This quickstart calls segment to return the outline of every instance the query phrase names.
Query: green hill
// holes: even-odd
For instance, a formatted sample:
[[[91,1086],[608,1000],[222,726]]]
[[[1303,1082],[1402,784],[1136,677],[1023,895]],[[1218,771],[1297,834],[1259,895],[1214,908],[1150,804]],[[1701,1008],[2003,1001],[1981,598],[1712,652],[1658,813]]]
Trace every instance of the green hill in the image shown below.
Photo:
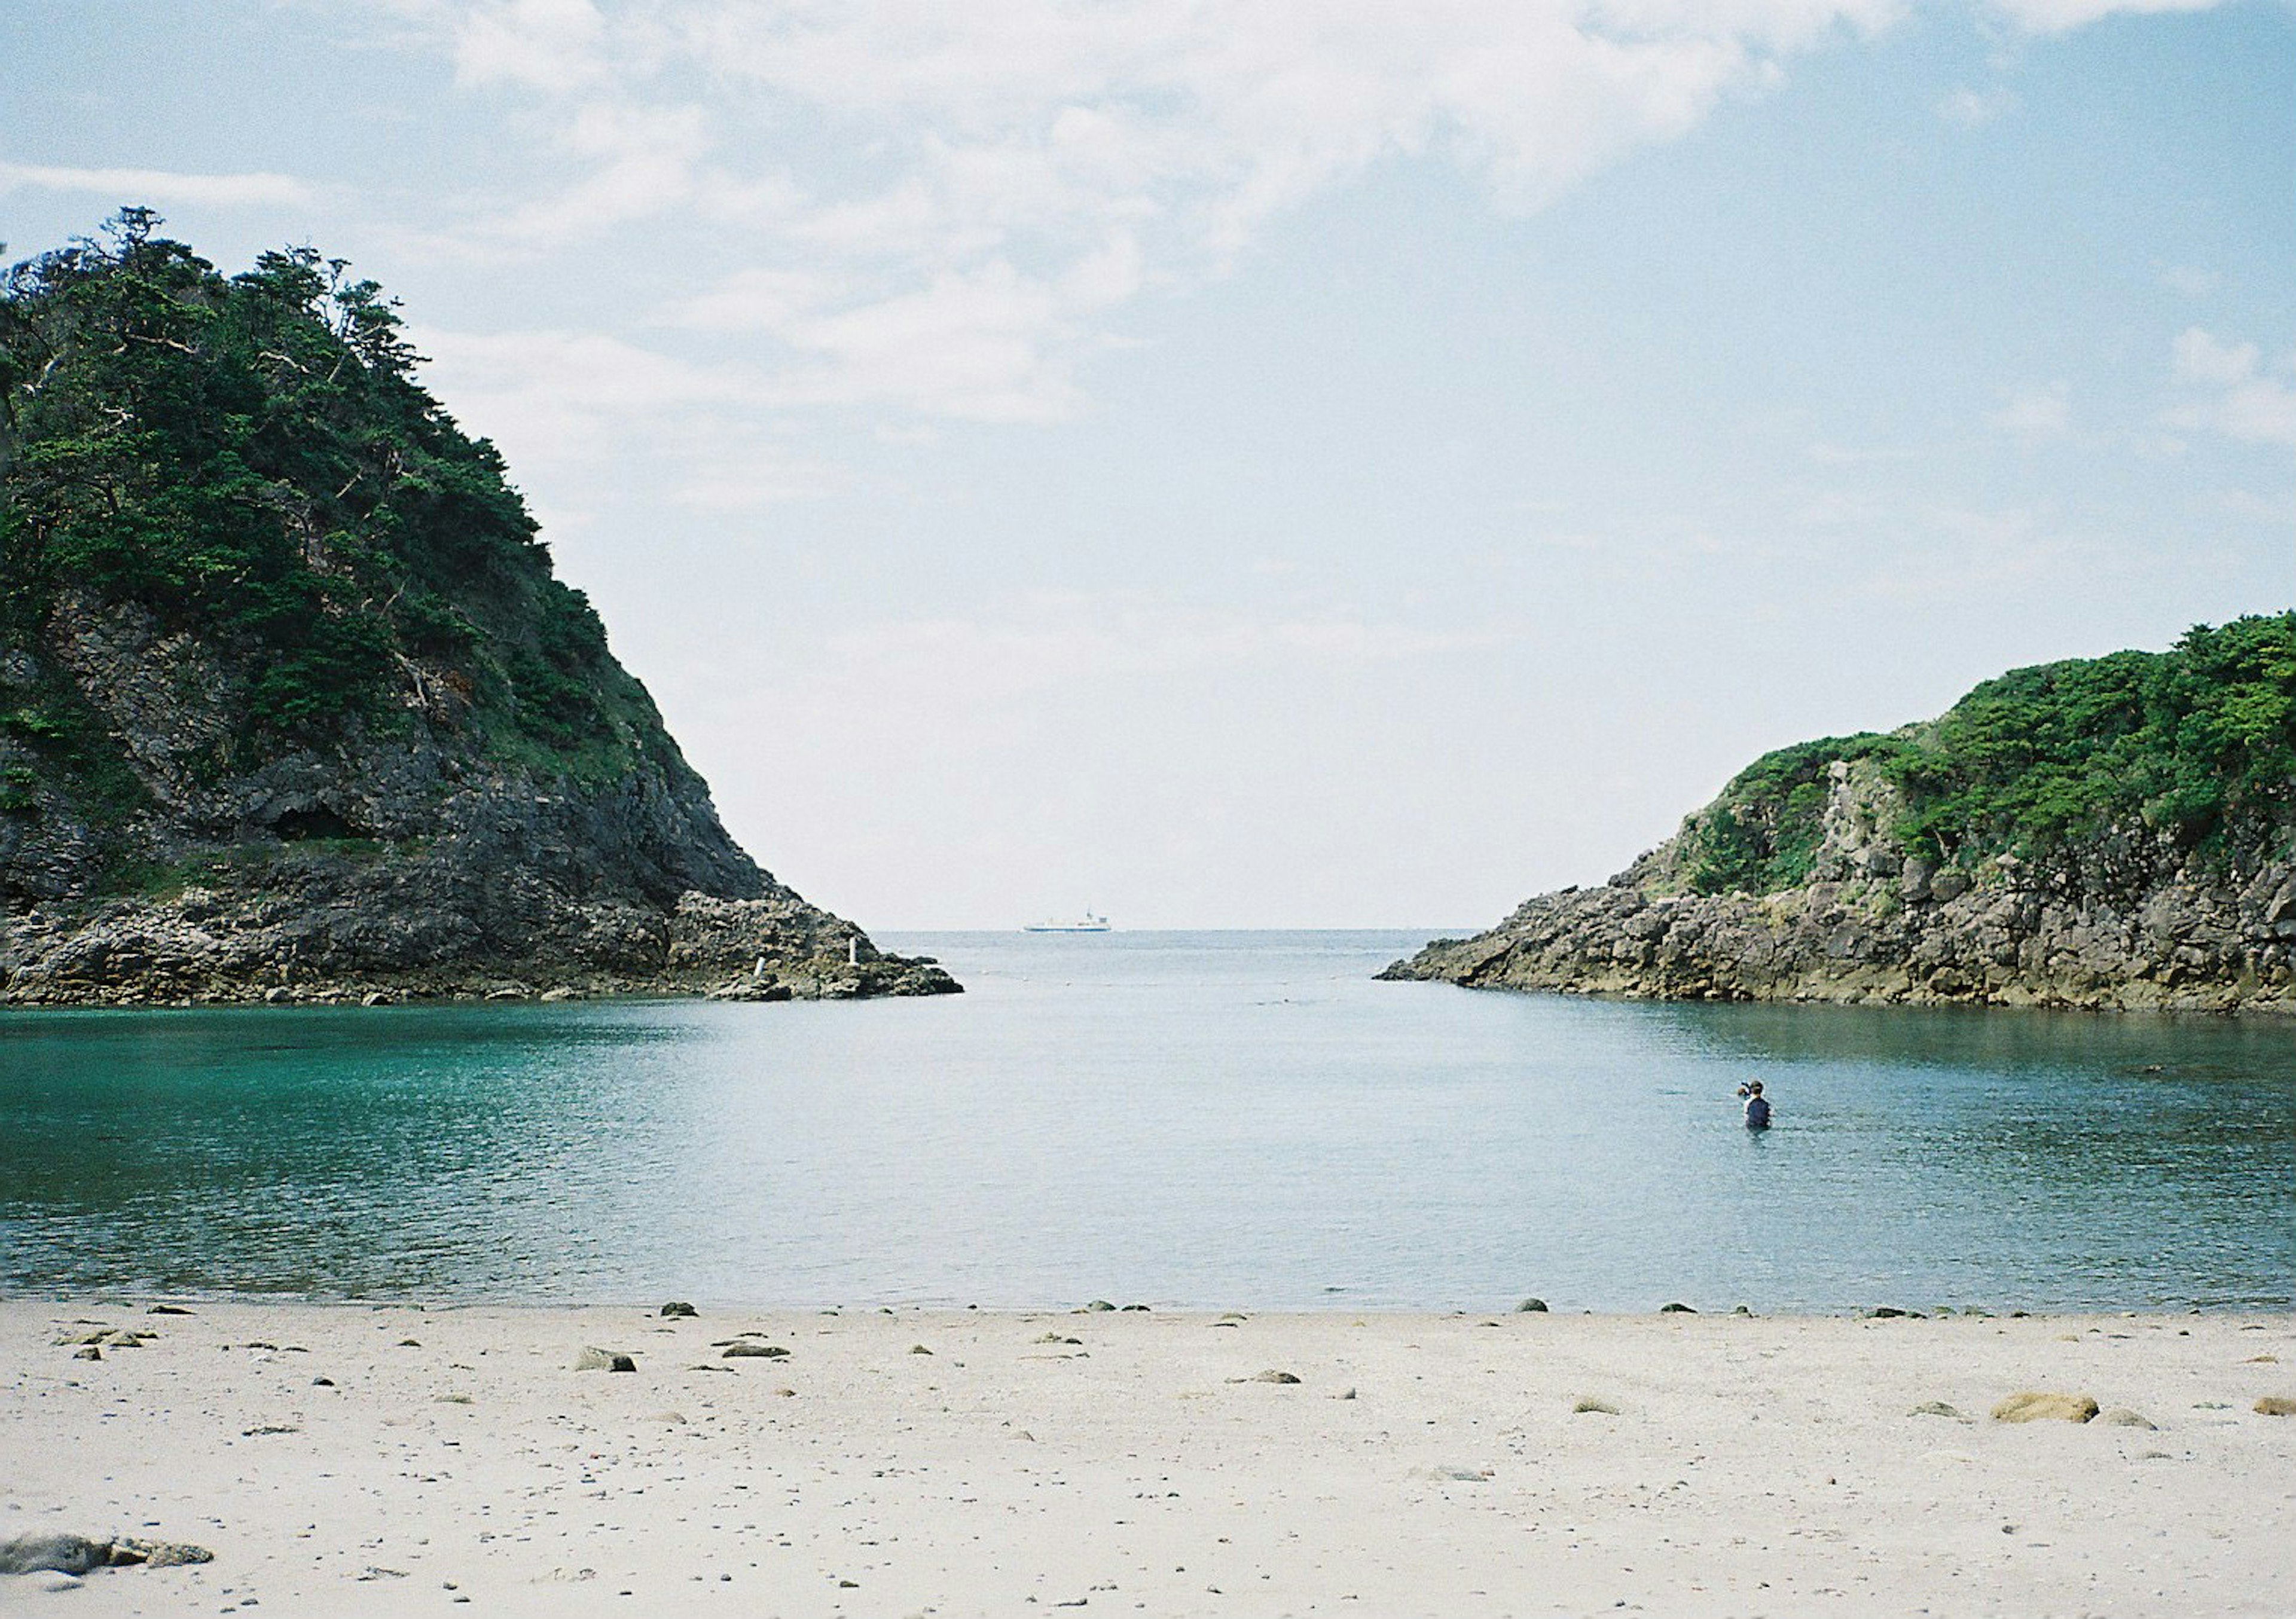
[[[1603,886],[1530,899],[1497,928],[1467,941],[1439,941],[1389,974],[1496,986],[1670,997],[1995,1002],[2296,1010],[2296,612],[2194,628],[2167,652],[2130,651],[2017,670],[1980,685],[1938,719],[1894,731],[1805,742],[1765,755],[1738,774],[1670,840]]]
[[[236,998],[257,993],[449,993],[715,986],[751,993],[848,993],[948,986],[945,977],[880,957],[857,930],[789,894],[734,846],[641,684],[619,665],[588,601],[554,576],[547,549],[494,446],[466,435],[421,384],[395,308],[376,286],[308,248],[271,253],[227,277],[132,208],[104,235],[14,266],[0,295],[0,903],[9,921],[0,980],[12,1000]]]

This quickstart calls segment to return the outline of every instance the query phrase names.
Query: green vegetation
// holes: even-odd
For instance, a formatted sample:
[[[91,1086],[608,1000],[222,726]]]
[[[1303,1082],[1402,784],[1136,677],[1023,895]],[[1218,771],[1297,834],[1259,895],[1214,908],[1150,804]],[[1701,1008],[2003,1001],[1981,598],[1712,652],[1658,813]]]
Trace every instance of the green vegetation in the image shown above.
[[[184,634],[209,652],[231,681],[237,724],[195,767],[213,775],[247,770],[282,752],[426,724],[482,756],[591,779],[628,769],[642,750],[668,749],[650,700],[609,654],[603,628],[582,595],[553,577],[547,553],[493,446],[466,437],[412,374],[418,360],[381,290],[307,247],[265,254],[251,271],[227,279],[181,243],[157,235],[157,216],[130,208],[104,235],[14,266],[0,286],[0,654],[28,652],[50,669],[62,618],[137,609],[160,634]],[[45,681],[33,702],[7,692],[0,742],[83,789],[74,799],[98,824],[125,816],[144,797],[136,784],[107,780],[105,728],[67,682]]]
[[[2220,847],[2228,825],[2247,816],[2284,826],[2296,819],[2296,611],[2193,629],[2166,653],[2128,652],[2014,671],[1977,687],[1939,720],[1898,732],[1811,741],[1767,754],[1736,777],[1685,831],[1690,883],[1697,892],[1774,892],[1806,879],[1819,843],[1831,762],[1870,760],[1901,797],[1900,816],[1886,830],[1909,854],[1965,864],[2003,853],[2046,864],[2107,827],[2144,825],[2186,849]]]

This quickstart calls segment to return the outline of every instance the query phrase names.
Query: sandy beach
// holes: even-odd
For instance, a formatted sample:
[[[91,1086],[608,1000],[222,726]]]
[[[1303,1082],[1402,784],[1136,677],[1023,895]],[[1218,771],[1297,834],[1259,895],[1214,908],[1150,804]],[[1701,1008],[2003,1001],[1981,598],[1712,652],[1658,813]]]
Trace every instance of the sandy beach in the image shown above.
[[[1880,1319],[1649,1316],[745,1311],[703,1304],[690,1320],[634,1305],[574,1309],[280,1304],[0,1301],[0,1540],[48,1531],[194,1542],[215,1554],[206,1565],[0,1579],[0,1607],[28,1613],[972,1615],[1070,1607],[1166,1615],[1939,1614],[2132,1615],[2296,1613],[2296,1419],[2259,1413],[2259,1399],[2296,1394],[2296,1318],[2203,1316]],[[2088,1395],[2104,1410],[2095,1421],[1994,1421],[1996,1402],[2024,1390]],[[586,1348],[630,1357],[636,1371],[576,1370]],[[98,1361],[75,1341],[109,1330]]]

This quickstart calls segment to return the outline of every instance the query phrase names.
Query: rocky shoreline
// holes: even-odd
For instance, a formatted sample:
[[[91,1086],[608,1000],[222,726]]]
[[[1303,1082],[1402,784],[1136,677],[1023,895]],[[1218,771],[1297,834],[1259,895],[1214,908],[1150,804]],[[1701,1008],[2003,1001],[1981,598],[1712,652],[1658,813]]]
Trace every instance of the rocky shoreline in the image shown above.
[[[1808,881],[1776,893],[1685,893],[1683,838],[1660,846],[1600,887],[1567,889],[1529,899],[1497,927],[1469,938],[1438,940],[1382,974],[1387,979],[1438,979],[1475,987],[1674,1000],[2010,1006],[2296,1015],[2296,863],[2285,855],[2286,828],[2261,822],[2206,855],[2185,852],[2144,827],[2116,829],[2043,868],[2003,854],[1960,868],[1907,858],[1886,834],[1889,789],[1871,771],[1841,762],[1831,767],[1822,840]]]

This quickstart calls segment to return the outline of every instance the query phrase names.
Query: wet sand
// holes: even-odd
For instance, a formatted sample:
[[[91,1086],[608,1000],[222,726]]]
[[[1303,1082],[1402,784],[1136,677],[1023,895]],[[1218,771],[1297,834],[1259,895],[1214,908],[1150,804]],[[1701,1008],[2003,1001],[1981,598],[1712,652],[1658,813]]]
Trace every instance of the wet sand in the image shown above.
[[[1062,1607],[1156,1615],[2286,1615],[2296,1611],[2296,1418],[2258,1414],[2259,1397],[2296,1395],[2296,1318],[2207,1316],[1889,1320],[1638,1316],[751,1311],[704,1304],[690,1321],[630,1305],[564,1309],[188,1302],[189,1314],[147,1314],[150,1301],[0,1300],[0,1539],[50,1530],[196,1542],[212,1563],[0,1582],[0,1610],[66,1615],[1010,1615]],[[2088,1423],[1992,1421],[1995,1403],[2028,1389],[2089,1395],[2108,1413]],[[83,1361],[71,1339],[106,1329],[156,1335]],[[586,1347],[629,1355],[636,1372],[575,1370]],[[735,1341],[788,1353],[726,1356]]]

